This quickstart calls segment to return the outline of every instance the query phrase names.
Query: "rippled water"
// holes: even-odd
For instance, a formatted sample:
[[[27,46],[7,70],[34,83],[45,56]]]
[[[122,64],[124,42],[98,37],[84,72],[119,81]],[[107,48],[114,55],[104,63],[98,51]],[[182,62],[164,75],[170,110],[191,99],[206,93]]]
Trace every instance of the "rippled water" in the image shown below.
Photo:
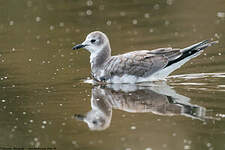
[[[225,66],[225,32],[224,27],[225,23],[224,0],[209,1],[159,0],[106,1],[100,0],[75,1],[31,0],[0,0],[0,132],[0,149],[13,147],[22,148],[55,148],[61,150],[70,150],[74,149],[91,150],[157,150],[167,149],[172,150],[189,149],[206,150],[218,150],[225,149]],[[219,44],[209,48],[200,56],[192,60],[175,72],[164,82],[144,83],[136,85],[118,84],[103,86],[95,86],[86,82],[89,77],[90,69],[88,52],[83,50],[75,52],[71,50],[72,46],[82,41],[88,33],[95,30],[100,30],[106,33],[110,39],[113,54],[119,54],[138,49],[152,49],[162,47],[184,47],[199,41],[207,39],[220,40]]]

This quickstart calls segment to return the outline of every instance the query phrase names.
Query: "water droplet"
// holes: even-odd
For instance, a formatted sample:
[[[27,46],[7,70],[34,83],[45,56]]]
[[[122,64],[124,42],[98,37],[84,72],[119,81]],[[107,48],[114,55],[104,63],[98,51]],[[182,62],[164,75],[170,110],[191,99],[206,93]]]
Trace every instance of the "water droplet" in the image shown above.
[[[92,15],[92,11],[91,10],[87,10],[86,13],[88,15]]]
[[[54,26],[52,24],[49,28],[51,31],[54,30]]]
[[[152,29],[151,27],[149,30],[150,33],[153,33],[154,31],[153,27]]]
[[[139,22],[135,19],[131,21],[133,22],[132,23],[135,25]]]
[[[109,20],[105,23],[109,26],[110,26],[112,22]]]
[[[89,0],[86,2],[87,6],[92,6],[93,5],[93,1],[91,0]]]
[[[74,145],[78,144],[77,143],[77,141],[73,140],[72,143]]]
[[[35,20],[37,21],[35,22],[40,22],[41,21],[41,17],[37,16]]]
[[[152,7],[156,10],[158,10],[160,8],[159,4],[156,4]]]
[[[168,0],[166,1],[168,5],[172,5],[173,4],[173,0]]]
[[[54,145],[56,144],[56,141],[54,140],[53,139],[51,143]]]
[[[217,12],[217,17],[221,18],[225,18],[225,12]]]
[[[186,150],[191,149],[191,146],[189,145],[184,145],[184,149]]]
[[[150,14],[149,16],[149,13],[145,13],[144,16],[145,18],[149,18]]]
[[[136,128],[136,126],[131,126],[131,130],[135,130]]]
[[[120,12],[121,17],[122,16],[125,16],[127,14],[124,12]]]
[[[10,21],[9,24],[11,26],[13,26],[14,25],[14,21]]]
[[[61,21],[59,24],[60,27],[63,27],[64,25],[63,21],[62,23]]]

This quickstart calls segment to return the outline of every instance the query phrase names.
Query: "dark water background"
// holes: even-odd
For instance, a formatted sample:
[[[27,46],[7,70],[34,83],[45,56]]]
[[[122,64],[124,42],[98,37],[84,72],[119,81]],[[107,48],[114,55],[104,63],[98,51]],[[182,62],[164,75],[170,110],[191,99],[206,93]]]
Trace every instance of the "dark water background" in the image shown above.
[[[220,150],[225,149],[225,39],[225,0],[131,0],[115,1],[92,0],[0,0],[0,136],[0,148],[7,147],[45,147],[56,148],[60,150],[70,150],[74,149],[89,150],[178,150],[184,149],[208,150]],[[213,47],[208,48],[202,55],[188,63],[172,74],[184,76],[173,76],[167,80],[166,88],[159,86],[159,90],[146,88],[128,92],[118,91],[97,87],[97,90],[110,93],[104,96],[98,94],[92,85],[84,82],[90,75],[89,53],[83,50],[76,52],[71,50],[72,46],[84,40],[87,34],[95,29],[105,32],[110,40],[113,54],[118,54],[138,49],[152,49],[162,47],[184,47],[199,41],[207,39],[219,40],[221,42]],[[101,131],[91,131],[85,123],[74,118],[74,114],[85,114],[91,110],[91,96],[96,95],[103,101],[113,100],[106,96],[118,97],[124,107],[113,107],[110,126]],[[190,99],[184,105],[205,110],[205,115],[196,118],[196,112],[184,112],[176,110],[163,103],[158,105],[163,109],[140,113],[132,113],[125,111],[131,107],[135,110],[144,111],[142,107],[150,104],[143,105],[134,97],[128,96],[133,94],[146,100],[152,92],[164,99],[168,98],[167,89],[172,89],[172,98],[176,93]],[[132,89],[128,85],[125,89]],[[98,101],[98,97],[93,100]]]

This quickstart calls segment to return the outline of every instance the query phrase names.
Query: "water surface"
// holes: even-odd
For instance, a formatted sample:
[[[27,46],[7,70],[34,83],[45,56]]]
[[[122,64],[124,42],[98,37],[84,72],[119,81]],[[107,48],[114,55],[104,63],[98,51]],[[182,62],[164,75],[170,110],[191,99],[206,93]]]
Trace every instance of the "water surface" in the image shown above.
[[[225,22],[225,2],[221,0],[210,1],[160,0],[141,0],[108,1],[98,0],[94,1],[70,0],[61,1],[45,0],[10,0],[6,1],[0,0],[0,113],[0,147],[23,147],[28,148],[37,147],[46,147],[70,150],[74,149],[91,150],[157,150],[167,149],[172,150],[190,149],[203,150],[216,150],[225,149],[225,98],[225,52],[225,32],[224,28]],[[84,40],[87,34],[95,29],[105,32],[110,39],[113,54],[119,54],[139,49],[152,49],[162,47],[184,47],[206,39],[218,40],[221,42],[213,47],[208,48],[202,55],[189,62],[170,76],[166,82],[154,83],[146,83],[142,85],[111,85],[106,87],[96,86],[84,82],[90,75],[89,55],[87,51],[81,50],[76,52],[71,50],[72,46]],[[95,118],[95,125],[90,125],[82,120],[89,115],[89,120]]]

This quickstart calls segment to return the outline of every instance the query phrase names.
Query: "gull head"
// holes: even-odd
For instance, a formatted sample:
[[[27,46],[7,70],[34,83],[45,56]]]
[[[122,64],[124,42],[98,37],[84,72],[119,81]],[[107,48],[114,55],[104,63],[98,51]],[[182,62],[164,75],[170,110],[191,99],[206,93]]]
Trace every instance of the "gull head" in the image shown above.
[[[73,47],[72,49],[75,50],[82,48],[86,49],[92,54],[97,53],[103,49],[104,47],[109,46],[109,41],[106,35],[102,32],[98,31],[94,31],[94,32],[89,33],[86,38],[84,42]]]

